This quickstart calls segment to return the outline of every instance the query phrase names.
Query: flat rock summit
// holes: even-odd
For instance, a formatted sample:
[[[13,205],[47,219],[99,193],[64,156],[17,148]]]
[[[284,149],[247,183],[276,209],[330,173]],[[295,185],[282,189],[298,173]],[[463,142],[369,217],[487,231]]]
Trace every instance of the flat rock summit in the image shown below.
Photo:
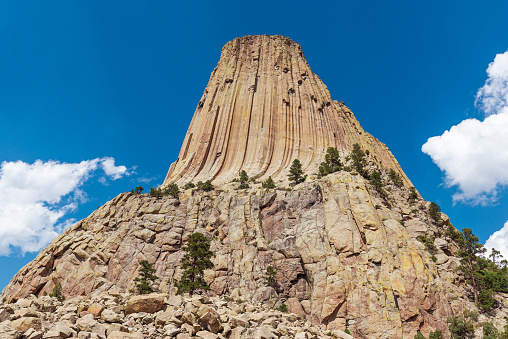
[[[437,223],[429,217],[429,204],[411,189],[412,185],[387,147],[363,130],[351,111],[344,103],[332,100],[328,89],[310,68],[299,45],[287,37],[262,35],[237,38],[227,43],[194,114],[178,158],[171,166],[162,186],[210,180],[216,188],[210,191],[194,188],[182,189],[178,196],[154,197],[148,194],[122,193],[61,234],[15,275],[0,296],[0,334],[7,338],[233,338],[413,338],[419,330],[425,335],[439,329],[449,338],[447,318],[476,307],[469,299],[463,276],[458,273],[457,245],[443,235],[445,227],[453,227],[445,213]],[[204,272],[211,289],[202,296],[176,296],[174,282],[182,277],[181,260],[186,239],[194,232],[201,232],[211,240],[214,268]],[[321,177],[316,174],[329,146],[337,149],[344,164],[348,165],[354,143],[366,151],[367,169],[381,172],[387,196],[381,194],[358,172],[350,168]],[[156,308],[147,298],[146,307],[132,308],[140,297],[132,295],[141,260],[148,260],[156,270]],[[299,159],[308,178],[302,183],[290,186],[287,176],[294,159]],[[490,320],[501,328],[508,311],[502,306],[488,315],[480,315],[480,321]],[[276,286],[266,286],[264,276],[269,265],[277,269]],[[243,169],[252,180],[249,188],[239,189],[236,180]],[[421,235],[434,239],[436,250],[432,253],[416,238]],[[47,297],[58,283],[62,286],[63,302]],[[261,182],[271,176],[277,188],[263,188]],[[390,169],[400,176],[401,183],[396,186],[389,178]],[[274,311],[283,304],[287,306],[289,314]],[[505,295],[495,295],[499,302],[505,306]]]

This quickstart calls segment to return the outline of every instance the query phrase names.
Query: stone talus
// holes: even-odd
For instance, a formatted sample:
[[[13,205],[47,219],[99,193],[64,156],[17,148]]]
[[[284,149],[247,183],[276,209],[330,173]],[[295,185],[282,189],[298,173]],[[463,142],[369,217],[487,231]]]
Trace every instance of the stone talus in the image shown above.
[[[275,180],[285,180],[292,161],[297,158],[301,161],[304,171],[309,174],[316,172],[328,147],[336,147],[344,157],[348,154],[354,143],[358,143],[365,149],[376,155],[374,160],[379,167],[385,170],[393,169],[401,174],[406,184],[411,184],[386,146],[364,131],[350,110],[341,102],[333,101],[327,88],[319,78],[310,68],[304,56],[300,45],[285,37],[264,35],[238,38],[227,43],[222,50],[221,57],[210,79],[196,110],[186,135],[177,161],[171,165],[163,186],[173,182],[183,184],[192,181],[212,180],[217,184],[223,184],[238,176],[239,170],[246,170],[249,176],[258,179],[266,179],[269,175]]]

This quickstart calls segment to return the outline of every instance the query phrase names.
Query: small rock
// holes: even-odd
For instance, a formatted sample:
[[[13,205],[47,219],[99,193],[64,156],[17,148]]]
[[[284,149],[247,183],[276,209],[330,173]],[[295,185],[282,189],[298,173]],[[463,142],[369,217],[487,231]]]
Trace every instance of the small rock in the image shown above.
[[[93,303],[88,307],[87,311],[95,317],[99,317],[105,308],[103,305],[97,303]]]
[[[115,331],[111,333],[110,333],[107,338],[110,339],[144,339],[145,337],[140,333],[127,333],[119,331]]]
[[[114,323],[121,322],[121,316],[118,314],[109,309],[106,309],[102,311],[101,315],[101,319],[109,323]]]
[[[218,337],[217,335],[212,333],[208,331],[200,331],[196,333],[196,335],[198,338],[209,339],[217,339]]]

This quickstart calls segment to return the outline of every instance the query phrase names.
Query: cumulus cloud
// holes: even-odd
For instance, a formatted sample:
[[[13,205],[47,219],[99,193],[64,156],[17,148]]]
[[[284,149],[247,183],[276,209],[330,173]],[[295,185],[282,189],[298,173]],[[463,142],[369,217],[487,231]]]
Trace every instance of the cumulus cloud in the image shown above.
[[[2,162],[0,166],[0,255],[10,255],[15,248],[22,253],[38,251],[45,246],[59,233],[76,221],[72,219],[63,220],[67,214],[75,210],[80,202],[84,201],[86,195],[80,188],[85,181],[89,179],[98,168],[102,168],[107,176],[114,180],[128,174],[128,169],[123,166],[114,166],[113,158],[99,158],[78,163],[61,163],[57,161],[45,161],[38,160],[31,165],[22,161],[10,162]]]
[[[486,240],[485,246],[490,253],[491,249],[494,248],[500,252],[504,259],[508,259],[508,222],[506,222],[501,230],[497,231],[491,235],[487,241]]]
[[[422,147],[422,151],[430,156],[440,169],[445,172],[445,181],[448,186],[458,186],[459,190],[453,197],[455,201],[461,201],[476,204],[486,204],[495,201],[499,190],[504,186],[508,185],[508,126],[508,51],[503,54],[498,54],[487,70],[488,78],[484,86],[479,89],[476,98],[476,105],[486,112],[486,118],[482,121],[475,119],[466,119],[441,135],[430,138]]]

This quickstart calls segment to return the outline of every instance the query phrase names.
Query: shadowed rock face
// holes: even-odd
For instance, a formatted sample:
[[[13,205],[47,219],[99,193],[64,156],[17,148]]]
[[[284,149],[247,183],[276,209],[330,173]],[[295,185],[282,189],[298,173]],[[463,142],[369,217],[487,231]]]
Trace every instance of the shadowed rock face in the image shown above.
[[[408,185],[409,181],[386,146],[364,131],[350,110],[341,102],[333,101],[327,88],[319,78],[310,68],[299,45],[286,36],[247,36],[230,41],[223,47],[220,60],[212,73],[208,84],[198,105],[186,135],[177,161],[171,165],[163,186],[173,182],[183,184],[190,181],[213,180],[215,184],[221,184],[237,177],[240,170],[245,170],[250,177],[265,179],[270,175],[275,180],[285,180],[292,161],[298,157],[306,173],[316,172],[328,147],[335,147],[344,155],[350,152],[354,143],[358,143],[365,149],[376,155],[374,160],[379,167],[386,170],[393,169],[402,175]]]

